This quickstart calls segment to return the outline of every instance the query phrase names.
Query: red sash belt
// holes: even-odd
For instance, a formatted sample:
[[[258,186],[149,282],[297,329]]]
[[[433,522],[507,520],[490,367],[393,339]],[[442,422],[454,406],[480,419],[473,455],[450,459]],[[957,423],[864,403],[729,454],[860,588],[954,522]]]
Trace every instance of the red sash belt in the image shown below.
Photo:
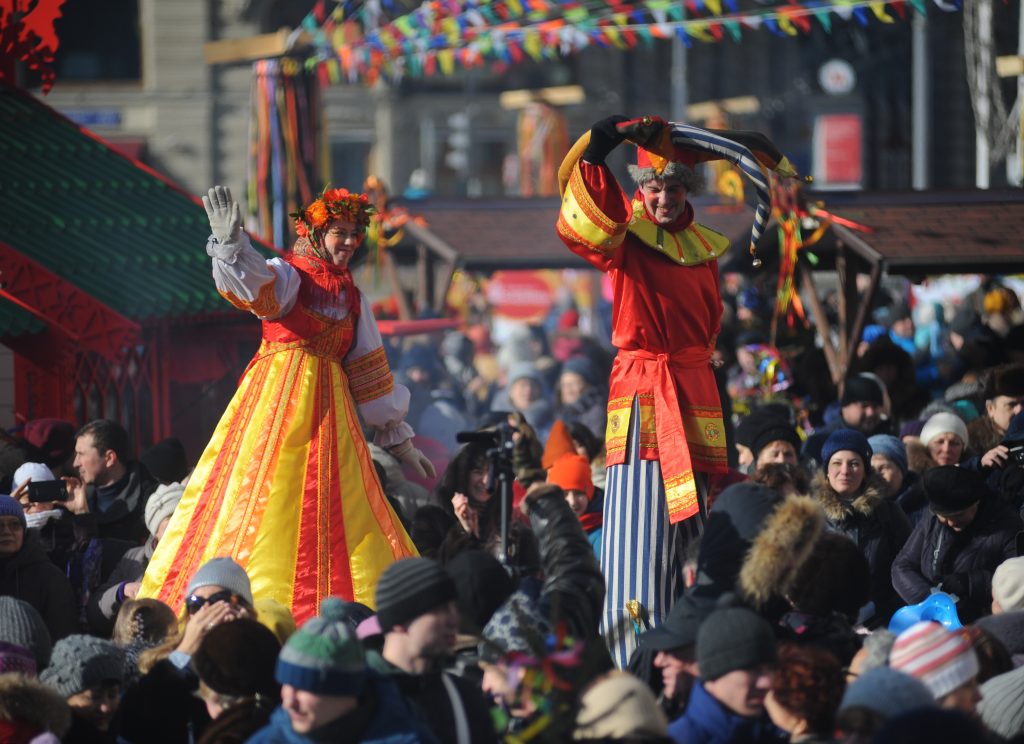
[[[705,347],[684,347],[671,353],[642,350],[620,350],[618,354],[625,359],[653,362],[653,366],[644,363],[644,378],[651,380],[654,394],[656,431],[660,465],[666,493],[670,523],[678,523],[698,514],[699,508],[691,458],[684,429],[682,412],[672,371],[682,369],[700,369],[710,364],[712,350]]]

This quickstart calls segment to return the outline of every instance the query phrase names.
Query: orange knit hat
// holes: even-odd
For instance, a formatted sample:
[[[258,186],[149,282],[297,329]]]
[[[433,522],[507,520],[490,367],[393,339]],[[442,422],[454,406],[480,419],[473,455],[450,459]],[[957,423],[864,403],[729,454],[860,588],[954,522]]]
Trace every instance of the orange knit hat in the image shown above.
[[[557,459],[549,471],[547,481],[557,485],[566,491],[574,490],[584,492],[588,499],[593,498],[594,486],[592,479],[590,463],[585,456],[573,453],[566,453]]]
[[[557,419],[551,429],[542,457],[542,467],[549,470],[557,460],[565,454],[577,452],[568,428],[562,420]]]

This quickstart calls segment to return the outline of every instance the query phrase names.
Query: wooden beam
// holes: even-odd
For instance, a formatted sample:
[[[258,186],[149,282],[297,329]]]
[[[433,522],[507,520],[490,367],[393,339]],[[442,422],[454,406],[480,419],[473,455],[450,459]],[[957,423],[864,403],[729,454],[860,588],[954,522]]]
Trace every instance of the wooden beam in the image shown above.
[[[446,307],[446,299],[457,265],[453,262],[446,262],[444,265],[444,271],[440,280],[435,286],[433,309],[436,313],[440,314],[444,312]]]
[[[415,305],[418,312],[421,312],[429,306],[429,256],[428,249],[422,243],[418,243],[416,247],[417,253],[417,277],[415,299]]]
[[[286,55],[296,47],[308,44],[311,38],[303,31],[289,46],[289,39],[292,34],[291,29],[282,28],[276,32],[240,38],[222,39],[204,43],[203,48],[205,62],[210,65],[251,62],[256,60]]]
[[[846,354],[847,363],[853,358],[862,336],[867,317],[879,286],[881,274],[881,263],[876,263],[871,266],[869,287],[864,295],[859,295],[859,304],[850,335],[849,344]],[[854,282],[856,282],[856,274],[854,274]]]
[[[412,320],[414,316],[407,297],[402,287],[398,276],[397,269],[391,256],[389,251],[384,251],[382,255],[382,262],[384,271],[390,283],[397,302],[399,313],[400,320]]]
[[[823,307],[813,280],[812,273],[807,267],[800,267],[801,281],[804,292],[807,297],[818,332],[822,340],[822,346],[832,377],[833,383],[838,385],[841,379],[840,367],[836,350],[832,342],[830,329],[825,311]]]
[[[425,245],[436,253],[443,259],[448,262],[453,263],[458,262],[460,255],[457,250],[436,235],[427,228],[414,222],[413,220],[409,220],[402,227],[411,237]]]

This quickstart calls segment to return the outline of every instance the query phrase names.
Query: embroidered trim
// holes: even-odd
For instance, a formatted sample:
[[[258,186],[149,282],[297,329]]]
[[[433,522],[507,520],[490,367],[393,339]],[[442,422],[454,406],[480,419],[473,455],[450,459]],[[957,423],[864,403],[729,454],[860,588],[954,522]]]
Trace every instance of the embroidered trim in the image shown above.
[[[381,397],[391,392],[394,386],[393,377],[388,364],[384,348],[378,348],[356,359],[344,362],[343,367],[349,379],[349,387],[356,403],[361,404]]]
[[[585,246],[605,256],[611,255],[623,243],[627,225],[613,222],[596,204],[588,191],[578,164],[573,169],[568,187],[563,195],[561,209],[556,227],[557,232],[568,240]]]
[[[252,313],[261,318],[268,318],[280,314],[280,306],[277,300],[275,288],[276,282],[276,274],[268,282],[261,286],[255,299],[251,301],[244,300],[229,292],[218,289],[218,293],[235,307],[243,311]]]
[[[633,219],[628,228],[628,232],[632,234],[646,246],[664,255],[675,263],[687,266],[698,265],[719,258],[729,250],[731,242],[727,237],[693,221],[685,229],[675,233],[669,233],[658,225],[644,218],[643,203],[638,200],[633,200]]]

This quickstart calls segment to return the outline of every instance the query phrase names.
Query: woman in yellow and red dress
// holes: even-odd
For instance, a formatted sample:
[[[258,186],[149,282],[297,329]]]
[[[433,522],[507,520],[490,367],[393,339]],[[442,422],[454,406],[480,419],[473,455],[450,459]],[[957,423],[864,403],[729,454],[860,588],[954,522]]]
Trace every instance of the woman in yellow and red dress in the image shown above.
[[[423,474],[434,475],[430,463],[412,444],[413,430],[404,420],[410,398],[407,388],[394,383],[369,303],[354,285],[347,263],[364,238],[372,209],[365,196],[339,189],[327,191],[296,217],[297,242],[287,257],[264,260],[252,247],[241,225],[240,209],[226,188],[214,187],[204,199],[213,234],[207,246],[218,291],[235,306],[256,315],[263,323],[263,340],[192,475],[182,499],[147,568],[139,596],[155,597],[178,610],[191,575],[213,557],[230,556],[247,570],[255,599],[270,598],[290,608],[299,623],[316,614],[323,597],[338,596],[372,606],[377,577],[394,560],[416,554],[411,541],[383,494],[358,417],[375,431],[374,441]]]

